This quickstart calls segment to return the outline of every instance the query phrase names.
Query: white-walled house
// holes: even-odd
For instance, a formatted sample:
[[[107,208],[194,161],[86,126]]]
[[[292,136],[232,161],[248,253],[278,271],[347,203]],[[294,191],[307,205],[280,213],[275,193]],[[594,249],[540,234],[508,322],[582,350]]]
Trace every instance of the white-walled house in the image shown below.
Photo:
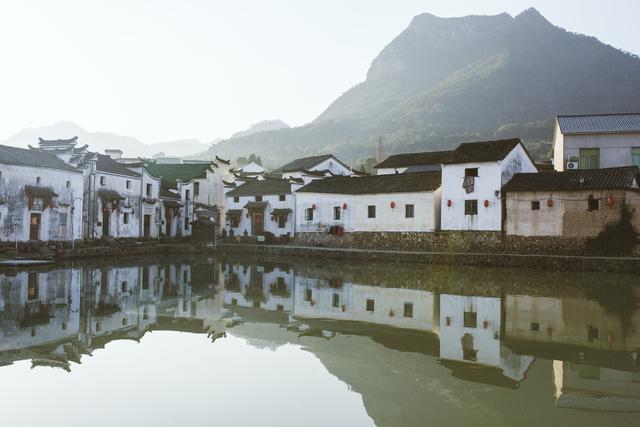
[[[230,236],[256,236],[268,232],[276,236],[292,236],[295,232],[295,211],[296,205],[293,191],[300,186],[287,179],[269,179],[249,181],[232,189],[226,193],[226,220],[225,229]]]
[[[442,167],[441,216],[441,230],[470,230],[501,231],[503,221],[503,203],[502,187],[517,173],[535,173],[537,169],[529,154],[519,139],[502,140],[460,144],[445,162]]]
[[[327,172],[335,176],[346,176],[351,175],[351,168],[331,154],[326,155],[320,155],[296,159],[273,171],[274,174],[281,174],[283,179],[292,178],[302,178],[304,172],[308,171],[323,172]]]
[[[68,241],[82,238],[83,223],[82,219],[83,203],[83,176],[82,171],[66,163],[53,154],[33,149],[24,149],[0,145],[0,241],[27,241],[31,240],[52,241]]]
[[[593,169],[632,166],[640,166],[640,113],[620,113],[616,114],[558,115],[555,120],[553,144],[554,154],[554,168],[558,171],[577,169]]]
[[[408,173],[432,171],[440,171],[443,162],[451,155],[452,151],[436,151],[432,152],[406,153],[392,155],[387,158],[373,167],[377,175],[393,174],[398,173]]]
[[[439,229],[440,201],[440,191],[441,181],[439,172],[424,172],[412,174],[379,175],[360,177],[332,177],[314,181],[304,186],[296,191],[296,232],[327,232],[333,227],[340,227],[341,232],[431,232]]]

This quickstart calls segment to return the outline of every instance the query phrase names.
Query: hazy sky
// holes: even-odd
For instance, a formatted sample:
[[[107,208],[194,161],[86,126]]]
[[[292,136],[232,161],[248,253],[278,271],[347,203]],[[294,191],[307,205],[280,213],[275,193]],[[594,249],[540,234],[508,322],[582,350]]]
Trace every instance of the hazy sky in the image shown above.
[[[466,0],[242,0],[54,1],[0,0],[0,141],[24,128],[50,124],[59,120],[71,120],[91,131],[104,130],[137,137],[147,143],[192,137],[207,141],[230,134],[262,119],[280,118],[295,126],[311,121],[336,97],[365,77],[368,66],[380,50],[408,25],[413,16],[425,11],[440,16],[509,13],[514,15],[533,5],[554,24],[575,32],[589,34],[624,50],[640,54],[640,0]]]

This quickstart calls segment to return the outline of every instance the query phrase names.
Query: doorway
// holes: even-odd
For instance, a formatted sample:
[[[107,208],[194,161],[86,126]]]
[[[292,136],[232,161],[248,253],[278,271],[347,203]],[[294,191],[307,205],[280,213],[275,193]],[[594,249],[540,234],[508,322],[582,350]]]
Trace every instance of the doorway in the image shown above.
[[[110,212],[108,209],[104,209],[103,212],[102,230],[102,234],[103,238],[105,238],[109,236],[110,232]]]
[[[143,236],[146,238],[150,237],[151,219],[151,215],[149,215],[145,214],[144,217]]]
[[[40,232],[41,218],[41,214],[37,213],[31,213],[30,220],[30,230],[29,239],[32,240],[40,240]]]
[[[254,213],[252,216],[252,232],[253,236],[262,234],[264,230],[264,226],[263,215],[262,213]]]

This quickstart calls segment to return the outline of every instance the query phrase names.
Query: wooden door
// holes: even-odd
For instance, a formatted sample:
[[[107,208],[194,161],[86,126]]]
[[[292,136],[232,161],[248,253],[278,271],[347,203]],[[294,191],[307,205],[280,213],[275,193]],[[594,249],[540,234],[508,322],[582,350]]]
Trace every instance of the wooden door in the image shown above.
[[[264,222],[263,220],[264,218],[262,213],[254,213],[252,219],[253,219],[252,224],[252,234],[255,235],[259,235],[263,233],[264,229]]]
[[[41,214],[37,213],[31,213],[30,222],[30,234],[29,239],[32,240],[40,240],[40,232],[41,218]]]
[[[151,217],[151,215],[144,215],[144,226],[143,231],[145,239],[146,238],[150,237]]]
[[[102,234],[105,238],[109,236],[110,228],[110,214],[111,214],[109,210],[105,209],[103,212],[102,230]]]

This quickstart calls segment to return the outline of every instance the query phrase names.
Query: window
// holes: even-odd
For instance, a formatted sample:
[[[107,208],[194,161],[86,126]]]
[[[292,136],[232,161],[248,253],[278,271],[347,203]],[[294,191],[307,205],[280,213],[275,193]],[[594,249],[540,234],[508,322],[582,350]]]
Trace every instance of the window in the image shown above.
[[[65,321],[63,321],[61,326],[63,330],[66,330],[67,328],[67,322]]]
[[[233,196],[233,201],[234,203],[238,203],[240,200],[239,196],[235,196],[234,198]]]
[[[66,188],[70,188],[71,186],[71,182],[72,181],[68,180],[66,182]]]
[[[126,182],[126,189],[131,189],[131,182],[132,181],[128,180]]]
[[[186,200],[190,200],[190,191],[191,190],[187,189],[185,191],[185,198]]]
[[[260,301],[258,300],[254,301],[253,300],[252,306],[255,308],[260,308]]]
[[[100,185],[102,186],[106,185],[106,177],[102,176],[100,178]]]
[[[340,295],[337,293],[333,293],[332,296],[332,307],[336,308],[339,307],[340,303]]]
[[[477,326],[477,313],[475,312],[468,312],[464,311],[464,317],[463,321],[464,323],[464,327],[472,328],[476,328]]]
[[[342,209],[338,206],[337,206],[333,208],[334,218],[334,220],[340,220],[341,211],[339,210]]]
[[[593,195],[589,195],[588,200],[588,210],[590,211],[599,210],[599,199],[594,198]]]
[[[638,166],[640,166],[640,147],[636,148],[632,148],[631,150],[632,160],[632,164]]]
[[[478,209],[478,201],[476,200],[465,200],[465,215],[477,215]]]
[[[122,325],[125,326],[128,324],[128,320],[127,318],[123,318],[122,321]]]
[[[404,317],[408,318],[412,318],[413,316],[413,303],[407,302],[405,302],[404,305]]]
[[[592,325],[588,325],[587,328],[587,333],[589,342],[599,339],[599,329]]]
[[[375,218],[376,216],[376,206],[374,205],[369,205],[368,208],[368,218]]]
[[[189,218],[187,217],[185,217],[184,222],[184,229],[187,230],[189,229]]]
[[[531,204],[531,208],[532,212],[534,209],[535,211],[540,210],[540,201],[532,201]]]
[[[258,202],[262,202],[263,200],[263,196],[261,195],[256,195],[255,197],[255,201]]]
[[[286,195],[279,195],[279,201],[286,201]]]
[[[200,183],[198,182],[194,182],[193,187],[194,197],[197,197],[199,195],[200,191]]]
[[[277,304],[276,309],[278,311],[284,311],[284,306],[281,304]]]
[[[538,322],[532,322],[531,321],[530,326],[531,331],[535,331],[536,332],[540,330],[540,326]]]
[[[129,218],[130,214],[126,212],[123,215],[123,223],[125,224],[129,224]]]
[[[41,177],[38,176],[36,179],[36,183],[39,184],[41,183]]]
[[[412,204],[408,204],[406,205],[405,206],[405,217],[408,218],[414,218],[414,205]]]
[[[579,150],[579,158],[580,156],[579,165],[579,169],[598,169],[600,166],[600,148],[584,148]]]
[[[146,267],[142,267],[143,276],[142,277],[142,289],[149,289],[149,285],[150,277],[149,267],[145,266]]]
[[[121,286],[121,292],[125,293],[128,292],[128,282],[126,281],[122,281]]]
[[[67,226],[67,222],[68,214],[66,213],[60,213],[59,216],[59,222],[60,226]]]
[[[96,332],[101,332],[102,328],[101,322],[99,321],[96,322],[96,328],[95,326]]]
[[[465,177],[470,177],[468,176],[474,177],[478,177],[478,168],[465,168]]]
[[[312,208],[307,208],[305,211],[305,217],[306,221],[313,221],[314,213],[314,209]]]
[[[370,312],[374,312],[375,306],[375,300],[373,299],[367,299],[366,302],[366,311]]]
[[[184,270],[183,273],[183,281],[184,283],[188,283],[188,270]]]
[[[237,298],[232,298],[231,301],[231,305],[235,305],[233,306],[237,305],[238,301]]]
[[[306,289],[305,292],[305,301],[307,302],[311,302],[312,300],[312,290],[310,289]]]
[[[146,186],[146,195],[149,196],[152,194],[152,185],[151,183],[147,183]]]
[[[28,300],[33,300],[38,299],[39,294],[38,277],[38,273],[28,273]]]

